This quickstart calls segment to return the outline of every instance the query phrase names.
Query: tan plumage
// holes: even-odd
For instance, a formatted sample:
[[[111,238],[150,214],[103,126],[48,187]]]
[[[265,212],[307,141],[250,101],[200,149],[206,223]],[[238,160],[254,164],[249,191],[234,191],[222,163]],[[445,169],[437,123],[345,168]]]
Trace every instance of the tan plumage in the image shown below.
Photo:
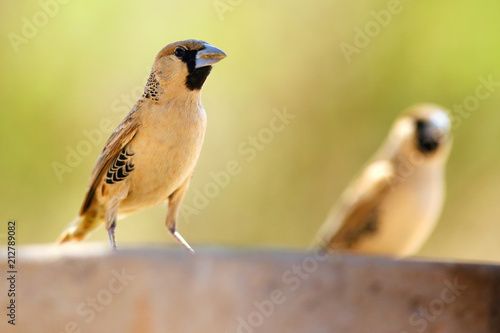
[[[437,105],[417,105],[404,112],[395,122],[385,142],[361,173],[342,195],[315,238],[315,246],[330,250],[347,250],[355,252],[394,255],[408,255],[414,253],[421,247],[432,231],[439,217],[444,199],[445,166],[452,144],[450,122],[446,112]]]
[[[89,187],[78,217],[59,239],[60,243],[72,240],[80,240],[104,222],[109,234],[112,246],[116,247],[114,232],[117,218],[146,208],[167,201],[169,205],[166,223],[167,227],[174,237],[188,249],[193,251],[176,230],[176,224],[179,207],[187,189],[202,147],[206,125],[206,115],[201,103],[201,89],[211,70],[211,66],[226,56],[222,51],[202,41],[188,40],[170,44],[160,51],[156,58],[143,95],[108,140],[93,170]]]

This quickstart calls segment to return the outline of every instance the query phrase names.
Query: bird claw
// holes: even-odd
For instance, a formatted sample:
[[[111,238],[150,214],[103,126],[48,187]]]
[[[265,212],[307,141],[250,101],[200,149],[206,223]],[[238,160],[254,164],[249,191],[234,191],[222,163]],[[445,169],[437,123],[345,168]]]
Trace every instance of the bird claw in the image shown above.
[[[191,253],[194,254],[195,254],[195,252],[191,247],[184,239],[180,234],[178,231],[173,231],[172,234],[173,236],[177,241],[178,242]]]

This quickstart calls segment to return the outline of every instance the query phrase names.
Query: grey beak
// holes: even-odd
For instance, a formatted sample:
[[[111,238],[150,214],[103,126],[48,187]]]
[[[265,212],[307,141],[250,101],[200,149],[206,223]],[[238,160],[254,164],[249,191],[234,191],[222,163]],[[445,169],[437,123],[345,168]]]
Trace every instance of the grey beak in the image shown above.
[[[196,59],[195,68],[199,68],[213,65],[227,56],[223,51],[215,47],[208,44],[206,44],[205,48],[201,50],[198,51],[196,55]]]
[[[431,116],[430,119],[429,135],[435,139],[443,142],[450,133],[451,127],[450,121],[446,113],[442,112],[437,112]]]

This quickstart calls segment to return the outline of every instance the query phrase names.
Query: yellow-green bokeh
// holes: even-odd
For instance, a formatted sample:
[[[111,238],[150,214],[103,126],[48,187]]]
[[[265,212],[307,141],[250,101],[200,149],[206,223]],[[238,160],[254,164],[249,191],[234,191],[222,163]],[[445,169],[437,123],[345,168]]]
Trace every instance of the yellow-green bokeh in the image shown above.
[[[353,44],[356,26],[361,29],[374,20],[372,13],[387,9],[389,1],[352,2],[344,1],[203,1],[89,2],[75,0],[52,8],[54,14],[16,53],[9,39],[9,33],[22,34],[23,25],[43,9],[39,1],[2,2],[0,9],[2,42],[0,53],[2,105],[0,124],[1,167],[0,180],[0,220],[18,219],[19,243],[52,242],[75,216],[83,198],[91,170],[105,139],[92,147],[91,153],[59,181],[52,167],[53,162],[65,163],[67,146],[74,148],[86,138],[82,131],[97,129],[102,119],[109,119],[115,127],[126,114],[127,99],[139,93],[156,53],[167,43],[188,38],[203,39],[227,52],[228,58],[216,65],[204,88],[203,102],[208,115],[208,128],[205,144],[185,203],[191,206],[197,189],[202,191],[212,180],[210,174],[224,170],[228,161],[237,159],[242,169],[199,214],[180,218],[179,230],[191,244],[208,244],[305,248],[344,188],[383,140],[394,118],[406,107],[417,102],[434,102],[451,109],[473,95],[481,77],[500,81],[500,3],[496,1],[401,1],[402,10],[348,62],[339,47],[342,42]],[[500,89],[482,101],[455,131],[454,146],[448,167],[448,196],[439,226],[420,253],[425,256],[488,260],[500,259],[500,154]],[[139,213],[120,222],[117,231],[119,243],[172,243],[163,225],[167,207],[161,206]],[[249,163],[237,149],[240,144],[269,125],[274,109],[284,110],[297,116]],[[101,228],[89,239],[107,241],[106,233]],[[229,6],[221,17],[215,8],[222,4]]]

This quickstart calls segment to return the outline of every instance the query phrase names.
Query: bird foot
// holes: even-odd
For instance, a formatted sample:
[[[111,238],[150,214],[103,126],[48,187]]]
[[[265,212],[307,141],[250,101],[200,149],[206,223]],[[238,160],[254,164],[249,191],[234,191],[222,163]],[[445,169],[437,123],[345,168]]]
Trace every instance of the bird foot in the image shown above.
[[[194,254],[195,254],[195,252],[191,247],[178,232],[179,231],[173,231],[172,234],[173,236],[177,241],[178,242],[191,253]]]

